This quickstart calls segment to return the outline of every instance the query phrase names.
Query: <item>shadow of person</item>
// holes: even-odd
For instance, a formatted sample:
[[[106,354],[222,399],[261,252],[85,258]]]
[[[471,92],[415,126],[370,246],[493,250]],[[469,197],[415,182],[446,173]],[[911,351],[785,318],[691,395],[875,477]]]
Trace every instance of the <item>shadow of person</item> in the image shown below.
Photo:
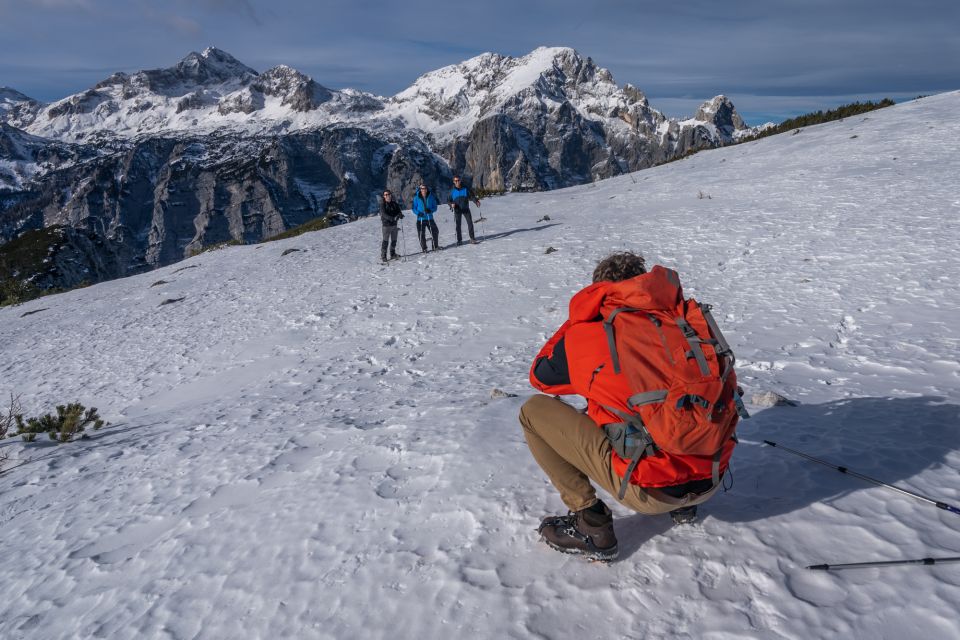
[[[947,403],[944,398],[927,396],[910,398],[867,397],[842,400],[816,405],[771,408],[757,413],[750,419],[741,422],[737,432],[741,440],[732,458],[733,484],[729,492],[720,493],[700,508],[701,517],[711,517],[730,522],[749,522],[799,510],[818,502],[831,501],[859,490],[889,491],[856,478],[762,443],[769,440],[890,484],[897,484],[925,470],[943,465],[948,453],[960,447],[960,406]],[[931,498],[948,500],[949,496],[931,494]]]
[[[534,232],[545,230],[551,227],[560,225],[562,223],[550,223],[527,228],[520,228],[502,232],[484,235],[484,241],[500,239],[519,233]]]
[[[653,516],[644,514],[635,513],[626,517],[615,517],[614,524],[619,550],[618,560],[627,560],[650,540],[667,532],[673,525],[670,516],[666,514]]]

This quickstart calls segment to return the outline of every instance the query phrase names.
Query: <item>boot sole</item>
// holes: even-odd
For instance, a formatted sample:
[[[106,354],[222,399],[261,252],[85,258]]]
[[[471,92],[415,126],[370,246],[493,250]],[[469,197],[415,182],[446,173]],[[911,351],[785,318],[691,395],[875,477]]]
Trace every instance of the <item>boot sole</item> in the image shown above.
[[[616,559],[619,553],[618,546],[614,546],[612,551],[592,551],[584,549],[562,547],[550,541],[543,537],[540,539],[551,548],[569,555],[582,555],[588,560],[594,562],[609,563]]]

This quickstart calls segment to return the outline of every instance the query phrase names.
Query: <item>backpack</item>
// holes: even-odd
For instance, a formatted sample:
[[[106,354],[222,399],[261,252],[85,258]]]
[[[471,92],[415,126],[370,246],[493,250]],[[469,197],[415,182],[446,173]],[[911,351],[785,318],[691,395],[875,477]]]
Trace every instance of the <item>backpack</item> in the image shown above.
[[[684,297],[677,272],[657,266],[651,273],[636,279],[636,287],[644,288],[636,298],[652,301],[650,308],[604,305],[601,312],[614,374],[625,376],[630,390],[628,397],[611,397],[598,388],[593,390],[602,406],[609,412],[622,418],[623,422],[603,425],[604,432],[619,456],[630,462],[618,497],[623,498],[633,472],[640,460],[661,450],[674,455],[713,456],[713,486],[720,483],[720,457],[726,442],[734,437],[739,418],[748,416],[741,400],[734,369],[735,357],[712,316],[710,306]]]

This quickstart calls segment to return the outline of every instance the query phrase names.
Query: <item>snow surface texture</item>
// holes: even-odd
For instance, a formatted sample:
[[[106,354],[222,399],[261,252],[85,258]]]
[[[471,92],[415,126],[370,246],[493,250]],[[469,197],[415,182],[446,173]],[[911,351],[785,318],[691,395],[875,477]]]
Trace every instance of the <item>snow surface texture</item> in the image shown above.
[[[0,573],[0,638],[619,638],[960,638],[960,568],[956,565],[875,569],[829,574],[804,570],[804,565],[960,554],[959,517],[759,444],[767,438],[951,503],[960,502],[960,323],[960,195],[957,191],[960,92],[734,147],[584,187],[484,200],[484,243],[378,265],[379,221],[372,219],[275,243],[225,248],[164,269],[0,310],[0,397],[21,392],[28,414],[74,399],[96,406],[112,425],[70,446],[0,442],[18,466],[0,476],[0,521],[7,547]],[[622,558],[608,567],[557,553],[536,540],[537,520],[565,508],[525,448],[516,413],[529,394],[526,371],[539,345],[563,321],[569,296],[586,284],[597,259],[616,249],[641,250],[650,261],[679,269],[688,294],[716,305],[718,320],[736,351],[747,398],[770,390],[802,404],[758,410],[741,428],[732,490],[708,502],[697,525],[672,527],[668,516],[644,517],[614,505]],[[441,237],[449,245],[453,224],[442,210]],[[406,250],[415,246],[411,217],[405,218]],[[494,386],[520,397],[490,397]]]

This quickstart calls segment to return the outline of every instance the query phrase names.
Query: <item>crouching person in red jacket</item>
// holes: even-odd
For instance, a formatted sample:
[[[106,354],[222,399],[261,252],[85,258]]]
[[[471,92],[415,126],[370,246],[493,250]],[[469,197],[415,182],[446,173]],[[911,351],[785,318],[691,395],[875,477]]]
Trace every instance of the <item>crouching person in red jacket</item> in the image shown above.
[[[560,494],[570,514],[544,518],[538,530],[543,540],[554,549],[603,561],[614,560],[619,552],[610,509],[597,496],[594,484],[604,489],[627,507],[644,515],[670,513],[677,524],[696,520],[696,506],[715,494],[735,445],[733,431],[739,413],[730,390],[737,390],[732,355],[722,336],[717,341],[708,307],[693,320],[698,303],[684,299],[676,272],[657,266],[647,274],[642,256],[626,253],[609,256],[596,266],[591,285],[572,296],[568,319],[540,350],[530,370],[530,384],[547,395],[534,395],[524,405],[519,415],[529,449]],[[658,431],[660,414],[680,425],[710,419],[715,432],[710,443],[680,434],[681,443],[674,442],[673,432]],[[553,395],[583,395],[588,403],[584,414]],[[686,381],[669,384],[677,369],[698,385],[691,390]],[[642,453],[624,447],[623,432],[632,443],[640,436]],[[637,376],[655,379],[644,387]],[[631,325],[618,317],[631,317]],[[656,372],[660,361],[665,372]],[[691,450],[699,454],[676,453]]]

